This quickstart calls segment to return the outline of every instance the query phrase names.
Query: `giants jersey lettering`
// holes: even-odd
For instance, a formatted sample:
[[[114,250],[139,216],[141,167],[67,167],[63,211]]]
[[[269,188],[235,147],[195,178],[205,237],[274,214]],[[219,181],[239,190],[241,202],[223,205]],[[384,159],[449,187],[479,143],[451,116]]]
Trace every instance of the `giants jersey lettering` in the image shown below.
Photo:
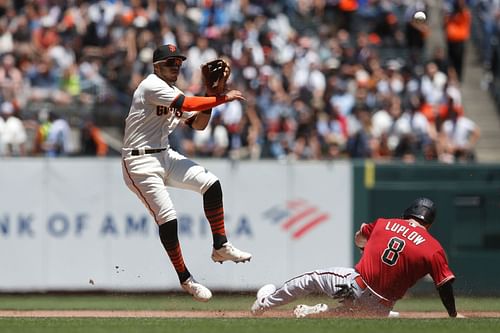
[[[138,86],[134,94],[129,113],[126,120],[124,139],[124,148],[138,148],[142,147],[153,148],[169,147],[168,137],[178,125],[181,120],[185,120],[195,115],[193,112],[182,112],[180,104],[178,107],[174,106],[176,99],[183,94],[177,87],[171,86],[154,74],[149,74]]]
[[[365,281],[374,291],[388,299],[395,301],[403,297],[406,291],[411,287],[421,278],[428,274],[433,278],[435,285],[439,286],[455,277],[449,267],[445,253],[441,245],[423,228],[416,222],[400,219],[386,219],[380,218],[373,223],[363,226],[361,232],[368,239],[362,256],[355,268],[361,275]]]

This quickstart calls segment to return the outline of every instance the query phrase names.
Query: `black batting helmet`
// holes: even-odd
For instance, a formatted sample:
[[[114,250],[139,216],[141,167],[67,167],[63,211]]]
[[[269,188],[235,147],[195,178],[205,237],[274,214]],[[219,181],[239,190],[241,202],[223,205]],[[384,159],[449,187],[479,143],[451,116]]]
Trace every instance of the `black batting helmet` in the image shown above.
[[[411,218],[415,218],[424,223],[429,225],[433,223],[436,215],[436,209],[435,205],[433,201],[427,198],[422,197],[417,199],[413,201],[409,207],[405,210],[402,217],[406,219]]]

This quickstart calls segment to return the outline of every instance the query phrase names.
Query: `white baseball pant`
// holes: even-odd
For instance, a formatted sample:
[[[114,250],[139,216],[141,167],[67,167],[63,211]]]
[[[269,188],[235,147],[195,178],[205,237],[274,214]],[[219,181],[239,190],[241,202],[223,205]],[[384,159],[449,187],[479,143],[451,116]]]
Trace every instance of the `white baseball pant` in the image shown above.
[[[354,294],[354,300],[351,302],[346,302],[345,306],[362,311],[384,316],[388,315],[393,306],[393,302],[388,302],[381,296],[376,293],[367,286],[361,286],[356,282],[356,278],[361,276],[353,268],[333,267],[332,268],[312,271],[304,273],[287,281],[273,293],[262,299],[261,300],[261,305],[266,308],[270,308],[287,304],[297,299],[312,293],[323,293],[333,298],[337,292],[341,290],[340,285],[346,285],[351,287]]]
[[[167,186],[194,191],[203,195],[218,179],[215,175],[201,166],[172,149],[168,149],[160,153],[131,156],[130,152],[123,151],[122,169],[124,180],[129,189],[136,194],[146,207],[153,217],[159,226],[169,221],[176,219],[177,215],[173,203],[167,190]]]

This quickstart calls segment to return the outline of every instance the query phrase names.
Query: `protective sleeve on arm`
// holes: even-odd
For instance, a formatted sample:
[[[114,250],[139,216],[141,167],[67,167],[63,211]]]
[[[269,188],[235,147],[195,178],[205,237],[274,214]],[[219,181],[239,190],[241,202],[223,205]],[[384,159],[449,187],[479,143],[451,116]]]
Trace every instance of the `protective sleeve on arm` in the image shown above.
[[[207,97],[195,96],[185,96],[184,102],[182,106],[182,110],[187,111],[201,111],[209,109],[219,105],[227,101],[227,96],[211,96]]]
[[[448,313],[450,317],[456,317],[457,313],[455,303],[455,298],[454,296],[452,284],[453,280],[449,280],[439,287],[438,286],[438,291],[443,304],[447,310]]]

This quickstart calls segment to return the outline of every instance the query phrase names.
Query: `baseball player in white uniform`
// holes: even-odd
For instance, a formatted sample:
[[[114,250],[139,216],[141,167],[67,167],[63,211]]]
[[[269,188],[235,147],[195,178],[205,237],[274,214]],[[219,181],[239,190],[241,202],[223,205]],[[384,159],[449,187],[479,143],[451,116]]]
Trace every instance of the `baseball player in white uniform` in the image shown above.
[[[168,186],[196,191],[202,194],[205,215],[210,225],[213,237],[213,245],[212,260],[221,263],[225,261],[244,262],[251,260],[251,254],[238,249],[228,242],[225,231],[222,191],[218,178],[208,170],[175,151],[169,145],[169,135],[182,121],[195,130],[204,130],[210,119],[212,107],[235,100],[244,100],[242,93],[237,90],[232,90],[220,96],[201,97],[197,96],[185,96],[175,85],[182,63],[186,59],[173,44],[159,46],[154,52],[153,57],[154,73],[147,76],[135,90],[130,110],[126,119],[124,141],[122,152],[122,169],[125,182],[132,192],[136,194],[153,217],[159,228],[160,239],[175,269],[182,287],[198,301],[208,301],[212,296],[211,291],[195,280],[185,265],[178,238],[178,223],[175,209],[167,189]]]

